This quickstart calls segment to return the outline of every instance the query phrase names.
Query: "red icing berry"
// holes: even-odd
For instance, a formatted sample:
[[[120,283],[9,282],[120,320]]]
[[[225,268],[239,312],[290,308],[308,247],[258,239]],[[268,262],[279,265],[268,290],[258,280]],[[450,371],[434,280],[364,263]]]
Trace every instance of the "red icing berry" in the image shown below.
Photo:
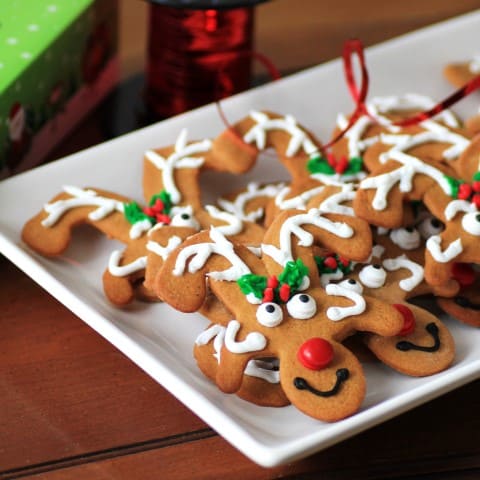
[[[335,168],[337,162],[336,161],[335,157],[333,153],[328,153],[327,156],[327,161],[329,165],[333,168]]]
[[[339,256],[338,259],[339,262],[345,267],[347,267],[349,265],[350,261],[344,257]]]
[[[330,342],[322,338],[314,337],[304,342],[299,349],[297,353],[297,357],[301,364],[305,367],[312,370],[319,370],[328,366],[332,361],[334,354],[333,348]]]
[[[287,302],[289,300],[290,296],[290,286],[287,284],[282,284],[281,288],[280,286],[279,294],[280,298],[283,302]]]
[[[458,189],[458,193],[457,197],[460,199],[465,200],[469,199],[469,198],[472,193],[472,188],[469,184],[465,183],[463,183],[459,185]]]
[[[171,219],[168,215],[161,213],[160,213],[156,215],[156,219],[158,223],[170,224],[171,220]]]
[[[403,316],[404,322],[403,328],[401,330],[397,335],[403,336],[407,335],[413,332],[415,328],[415,318],[412,312],[406,305],[400,304],[393,304],[392,306],[397,309],[402,316]]]
[[[472,202],[479,210],[480,208],[480,194],[475,194],[474,196],[473,194]]]
[[[459,284],[463,287],[469,286],[474,283],[475,279],[475,272],[470,264],[457,262],[452,265],[452,275],[454,279],[458,281]]]
[[[324,265],[329,268],[335,270],[337,269],[338,265],[336,259],[332,256],[328,257],[327,256],[324,260]]]
[[[156,215],[156,213],[152,207],[145,207],[143,210],[146,215],[151,217],[155,217]]]
[[[270,287],[266,287],[268,288],[265,288],[262,301],[264,303],[272,302],[274,299],[274,289]]]
[[[341,174],[348,168],[348,159],[344,156],[342,156],[337,162],[335,168],[336,173]]]
[[[276,276],[272,275],[267,280],[267,287],[271,288],[275,288],[277,287],[279,282],[278,283],[278,279]]]
[[[474,192],[479,193],[480,193],[480,181],[474,181],[472,184],[472,188]]]

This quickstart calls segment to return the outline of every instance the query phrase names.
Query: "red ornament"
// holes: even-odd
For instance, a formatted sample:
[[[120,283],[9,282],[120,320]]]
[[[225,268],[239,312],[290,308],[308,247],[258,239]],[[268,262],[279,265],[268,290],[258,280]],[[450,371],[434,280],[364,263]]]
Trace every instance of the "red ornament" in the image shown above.
[[[400,312],[403,317],[404,323],[403,327],[397,335],[405,336],[413,332],[415,328],[415,318],[412,312],[406,305],[402,304],[393,304],[392,306]]]
[[[305,367],[312,370],[320,370],[328,366],[331,362],[334,356],[334,351],[330,342],[322,338],[315,337],[308,340],[302,344],[297,353],[297,357],[301,364]]]
[[[452,268],[452,275],[454,279],[458,281],[459,284],[463,287],[469,286],[474,283],[475,279],[475,272],[471,265],[466,263],[454,262]]]
[[[279,295],[281,300],[286,303],[289,300],[290,296],[290,286],[287,284],[282,284],[281,288],[280,286]]]
[[[472,187],[467,183],[463,183],[459,185],[457,198],[464,200],[470,199],[469,198],[472,192]]]
[[[330,256],[325,258],[324,263],[325,266],[333,270],[335,270],[339,267],[338,266],[336,259],[332,256]]]

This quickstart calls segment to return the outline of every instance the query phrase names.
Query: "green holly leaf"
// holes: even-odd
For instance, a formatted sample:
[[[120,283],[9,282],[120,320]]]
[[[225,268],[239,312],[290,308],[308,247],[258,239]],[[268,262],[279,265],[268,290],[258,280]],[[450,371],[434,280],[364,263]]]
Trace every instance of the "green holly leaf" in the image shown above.
[[[156,194],[152,195],[152,196],[149,202],[149,206],[153,206],[158,198],[161,200],[164,206],[163,213],[169,215],[172,207],[173,205],[171,198],[171,196],[166,190],[162,190],[162,191]]]
[[[459,187],[463,182],[453,177],[452,177],[445,175],[450,187],[450,196],[456,199],[458,196]]]
[[[329,165],[327,159],[321,156],[316,156],[309,159],[307,165],[307,169],[311,174],[320,173],[324,174],[331,175],[335,173],[334,169]]]
[[[141,208],[136,201],[129,203],[124,203],[124,213],[125,217],[130,224],[134,224],[140,221],[146,220],[147,219],[151,222],[151,218],[143,212]]]
[[[263,298],[263,293],[267,285],[267,277],[253,274],[245,274],[237,280],[237,284],[238,284],[242,292],[246,295],[253,294],[256,298],[261,299]]]
[[[353,175],[354,174],[361,172],[363,169],[363,158],[361,157],[353,157],[349,160],[349,164],[347,168],[344,173],[345,174]]]
[[[308,267],[303,263],[301,259],[297,259],[295,262],[291,261],[287,262],[283,271],[278,277],[280,283],[285,283],[289,285],[291,289],[292,293],[297,290],[300,286],[305,276],[307,276],[309,272]]]

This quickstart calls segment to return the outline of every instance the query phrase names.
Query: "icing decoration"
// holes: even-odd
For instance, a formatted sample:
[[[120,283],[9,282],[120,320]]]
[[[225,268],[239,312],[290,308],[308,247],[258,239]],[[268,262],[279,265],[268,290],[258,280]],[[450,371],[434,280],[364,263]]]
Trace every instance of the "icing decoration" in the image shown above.
[[[294,295],[286,304],[289,315],[296,319],[308,319],[315,315],[317,310],[317,306],[315,300],[311,296],[304,293]]]
[[[170,225],[177,227],[187,227],[195,229],[199,231],[201,227],[198,221],[193,214],[193,207],[190,205],[186,206],[176,206],[172,207],[170,215],[171,215]]]
[[[404,254],[396,258],[387,259],[383,261],[383,265],[386,269],[390,271],[395,271],[403,268],[407,269],[413,274],[409,277],[401,280],[399,283],[400,288],[405,291],[412,291],[416,287],[423,281],[424,275],[424,270],[422,266],[414,262],[407,258],[408,257]]]
[[[281,324],[283,320],[283,311],[279,305],[271,302],[261,304],[257,309],[256,314],[257,321],[262,325],[268,327],[275,327]]]
[[[372,247],[372,251],[371,254],[367,260],[367,263],[371,263],[373,258],[375,258],[380,259],[383,255],[385,251],[385,247],[384,247],[381,245],[375,245]]]
[[[328,366],[334,358],[334,350],[330,342],[320,337],[314,337],[306,341],[302,344],[297,352],[297,358],[304,367],[315,371],[320,370]]]
[[[443,231],[444,227],[443,223],[435,217],[429,216],[420,222],[417,228],[423,238],[426,239],[433,235],[437,235]],[[445,211],[445,215],[448,221],[449,219],[447,213],[448,205]]]
[[[147,264],[147,257],[143,256],[138,258],[132,262],[124,265],[119,264],[122,257],[122,253],[120,250],[116,250],[111,253],[108,264],[108,269],[111,274],[116,277],[123,277],[144,269]]]
[[[287,198],[286,197],[291,191],[290,187],[285,187],[280,190],[275,198],[275,205],[283,210],[290,209],[295,209],[306,210],[306,205],[309,200],[318,194],[322,192],[325,187],[323,185],[304,191],[295,197]]]
[[[336,395],[339,391],[341,386],[349,377],[350,373],[347,368],[341,368],[336,371],[336,381],[334,385],[331,390],[325,391],[321,391],[316,389],[309,384],[307,380],[301,377],[295,377],[294,381],[294,385],[297,389],[302,390],[306,390],[315,395],[321,397],[325,398],[330,397]]]
[[[306,132],[299,127],[293,116],[287,115],[283,118],[276,118],[272,119],[262,112],[257,111],[253,111],[249,114],[256,123],[244,136],[243,140],[247,143],[255,142],[257,149],[264,150],[266,146],[266,139],[267,131],[272,130],[281,130],[287,132],[291,137],[285,153],[286,157],[293,157],[301,148],[308,156],[318,152],[318,147],[311,141]]]
[[[239,194],[233,202],[222,198],[218,200],[219,205],[226,211],[232,214],[241,220],[255,222],[261,219],[264,214],[264,209],[262,208],[246,213],[246,206],[248,202],[257,198],[264,197],[275,198],[284,187],[283,183],[276,185],[269,184],[261,187],[255,182],[248,183],[246,191]]]
[[[176,276],[181,276],[184,272],[189,258],[191,259],[188,265],[188,273],[195,273],[204,266],[209,257],[213,254],[221,255],[231,262],[231,267],[224,271],[220,272],[209,272],[207,275],[215,280],[235,281],[243,275],[250,273],[250,270],[240,257],[235,253],[233,244],[226,239],[222,233],[212,226],[210,232],[210,237],[214,243],[204,243],[193,245],[188,245],[179,252],[172,274]]]
[[[347,259],[336,254],[331,253],[324,257],[320,256],[313,256],[316,263],[322,286],[327,285],[332,280],[339,280],[346,274],[350,273],[353,267],[353,263]]]
[[[461,295],[454,297],[454,302],[461,307],[467,309],[471,309],[475,311],[480,311],[480,304],[472,302],[468,297],[460,296]]]
[[[465,214],[462,219],[462,226],[465,231],[472,235],[476,236],[480,236],[480,212],[476,211],[478,212],[473,212]]]
[[[448,196],[450,192],[450,184],[447,177],[441,171],[430,165],[423,162],[417,158],[397,150],[391,150],[385,153],[385,159],[392,159],[404,165],[389,172],[376,176],[368,177],[360,182],[360,188],[365,189],[377,189],[372,204],[373,208],[377,210],[384,210],[387,206],[387,195],[395,184],[399,183],[400,192],[410,192],[413,184],[413,177],[417,174],[424,174],[432,178],[443,190]]]
[[[480,74],[480,57],[479,55],[475,55],[472,60],[468,64],[470,72],[473,74]]]
[[[463,181],[450,176],[446,176],[448,182],[450,186],[450,190],[449,194],[452,198],[470,202],[475,208],[480,209],[480,171],[474,174],[471,184],[467,183]],[[453,209],[456,207],[450,207]],[[457,212],[456,212],[451,214],[453,215]],[[460,205],[460,202],[457,203]]]
[[[214,356],[217,360],[218,363],[220,363],[220,355],[223,344],[224,346],[224,342],[226,327],[216,324],[211,326],[207,329],[200,333],[195,340],[195,344],[202,346],[208,344],[214,338]]]
[[[425,330],[430,334],[434,341],[433,345],[429,346],[425,346],[417,345],[411,342],[407,341],[401,341],[396,344],[396,348],[399,350],[404,351],[416,350],[430,353],[438,351],[440,348],[441,344],[439,336],[439,329],[435,323],[431,322],[426,325]]]
[[[312,208],[306,213],[292,216],[285,220],[280,229],[279,235],[280,249],[272,245],[262,245],[263,252],[269,256],[280,265],[284,265],[289,261],[293,261],[292,246],[292,235],[296,236],[299,240],[298,245],[307,247],[312,245],[314,238],[312,234],[300,227],[303,225],[312,225],[323,229],[341,238],[349,238],[353,236],[354,232],[350,226],[343,222],[334,222],[322,216],[318,209]]]
[[[389,236],[393,243],[397,245],[401,248],[405,250],[413,250],[419,247],[421,243],[421,237],[419,231],[411,227],[403,228],[394,229],[391,231]]]
[[[194,155],[207,152],[211,149],[212,142],[208,139],[198,142],[187,144],[187,130],[183,129],[180,133],[176,141],[174,148],[174,152],[165,158],[153,150],[148,150],[145,154],[146,158],[155,165],[157,169],[162,170],[162,180],[164,188],[170,195],[173,203],[176,204],[180,202],[181,198],[181,194],[176,185],[174,179],[174,170],[180,168],[200,168],[203,164],[205,160],[201,157],[194,157]]]
[[[302,289],[308,288],[308,283],[303,279],[308,278],[308,269],[304,264],[300,258],[295,261],[287,262],[283,271],[277,277],[273,275],[269,277],[262,276],[249,273],[244,275],[237,280],[240,289],[247,297],[251,295],[255,298],[264,302],[285,303],[298,291]]]
[[[235,339],[241,325],[237,320],[231,320],[227,325],[224,338],[225,346],[230,352],[239,354],[253,352],[263,350],[267,344],[267,340],[264,335],[258,332],[250,332],[243,341],[236,341]]]
[[[230,213],[220,210],[216,207],[212,205],[206,205],[205,207],[209,215],[214,218],[220,220],[224,221],[228,224],[226,225],[217,226],[216,229],[226,236],[235,235],[241,232],[243,228],[243,223],[241,219]]]
[[[363,286],[353,278],[350,278],[339,283],[338,286],[352,291],[358,294],[362,294],[363,292]]]
[[[278,369],[279,368],[275,369],[275,362],[268,362],[261,360],[250,360],[247,365],[244,371],[245,375],[253,376],[264,380],[272,384],[276,384],[280,383],[280,375]]]
[[[346,297],[352,301],[354,305],[346,307],[342,307],[336,306],[328,308],[326,314],[329,319],[333,321],[340,321],[347,317],[355,315],[359,315],[365,311],[366,307],[365,299],[358,293],[349,288],[347,288],[338,284],[328,284],[325,288],[327,294],[330,295]]]
[[[345,202],[351,201],[354,199],[355,195],[354,189],[352,184],[345,184],[340,192],[333,194],[327,198],[320,204],[318,208],[320,212],[326,214],[330,213],[348,216],[355,216],[353,208],[342,205],[341,204]]]
[[[336,174],[341,175],[352,175],[354,176],[363,171],[363,159],[359,156],[353,157],[349,159],[345,156],[337,158],[333,153],[327,153],[326,156],[319,155],[311,157],[307,164],[307,169],[311,174],[322,173],[320,174],[332,175]]]
[[[170,253],[182,243],[182,239],[177,236],[173,236],[168,239],[167,246],[163,247],[157,242],[150,240],[148,241],[146,246],[147,250],[159,256],[165,261],[170,254]]]
[[[386,271],[378,264],[364,266],[359,274],[359,278],[363,285],[369,288],[378,288],[382,287],[385,283],[386,279]]]
[[[100,196],[93,190],[89,189],[85,190],[74,186],[66,186],[62,189],[73,198],[64,199],[45,205],[44,209],[49,215],[41,222],[44,227],[52,227],[65,213],[71,209],[86,206],[97,206],[97,209],[89,213],[88,218],[93,221],[101,220],[115,211],[123,213],[123,203],[114,199]]]
[[[398,334],[400,336],[405,336],[413,332],[415,328],[416,323],[415,318],[412,312],[406,305],[402,304],[392,304],[393,307],[402,315],[404,322],[403,328],[401,330]]]
[[[471,285],[475,282],[476,276],[475,271],[470,264],[465,263],[455,262],[452,266],[452,275],[455,280],[457,280],[461,287],[465,287]]]
[[[462,242],[460,238],[450,243],[446,249],[442,251],[441,248],[441,237],[438,235],[434,235],[429,238],[426,242],[426,247],[427,249],[435,260],[440,263],[447,263],[451,261],[459,255],[463,250]]]

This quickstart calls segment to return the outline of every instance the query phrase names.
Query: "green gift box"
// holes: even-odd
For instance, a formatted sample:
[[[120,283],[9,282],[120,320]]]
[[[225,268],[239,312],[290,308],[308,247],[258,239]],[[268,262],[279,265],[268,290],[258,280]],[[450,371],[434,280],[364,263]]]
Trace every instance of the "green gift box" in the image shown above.
[[[0,178],[24,170],[40,163],[51,151],[105,96],[117,82],[117,0],[8,0],[0,2]]]

